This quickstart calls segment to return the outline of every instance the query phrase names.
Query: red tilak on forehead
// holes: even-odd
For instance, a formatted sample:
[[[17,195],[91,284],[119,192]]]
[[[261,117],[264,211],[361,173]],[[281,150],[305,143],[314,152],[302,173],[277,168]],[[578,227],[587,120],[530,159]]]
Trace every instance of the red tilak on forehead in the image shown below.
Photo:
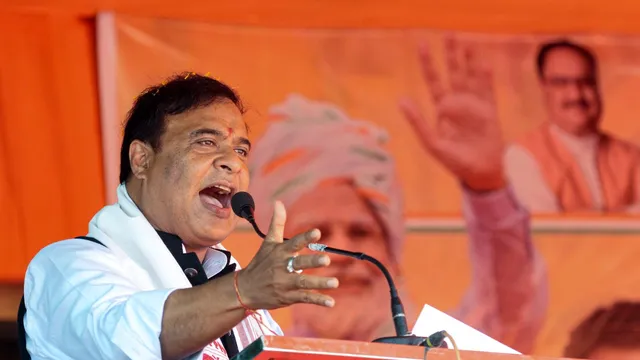
[[[233,129],[231,128],[227,128],[228,134],[228,136],[231,136],[233,133]]]

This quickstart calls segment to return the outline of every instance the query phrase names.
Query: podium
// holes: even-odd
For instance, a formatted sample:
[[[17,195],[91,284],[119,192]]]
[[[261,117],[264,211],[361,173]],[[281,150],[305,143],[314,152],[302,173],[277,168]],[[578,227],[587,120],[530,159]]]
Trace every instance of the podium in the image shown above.
[[[237,360],[247,360],[251,359],[264,360],[320,360],[375,359],[379,360],[386,359],[398,359],[402,360],[417,359],[425,359],[425,348],[423,347],[337,340],[284,337],[278,336],[263,336],[255,341],[232,359]],[[460,351],[460,360],[560,360],[560,358],[542,357],[469,351]],[[454,349],[429,349],[426,355],[426,359],[439,360],[457,360]]]

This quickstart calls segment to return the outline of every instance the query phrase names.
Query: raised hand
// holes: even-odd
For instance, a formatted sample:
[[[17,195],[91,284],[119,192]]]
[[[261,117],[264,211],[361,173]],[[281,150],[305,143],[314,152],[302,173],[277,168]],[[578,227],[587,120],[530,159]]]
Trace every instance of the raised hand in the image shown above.
[[[469,187],[475,190],[494,190],[504,186],[503,160],[504,142],[497,118],[491,72],[488,67],[480,63],[476,53],[470,46],[461,47],[453,38],[448,38],[445,49],[449,83],[446,85],[435,69],[430,51],[426,47],[420,50],[420,62],[424,79],[430,91],[436,111],[435,124],[428,122],[414,102],[408,99],[401,102],[400,107],[405,116],[410,123],[424,148],[460,180]]]
[[[241,270],[238,276],[239,293],[244,304],[253,309],[275,309],[298,303],[307,303],[330,307],[334,306],[334,299],[329,296],[319,293],[313,290],[338,288],[338,280],[334,278],[313,276],[302,273],[291,272],[287,270],[288,261],[294,256],[293,269],[299,270],[329,266],[330,260],[327,255],[321,254],[298,255],[298,252],[306,248],[309,243],[316,242],[320,239],[320,231],[316,229],[297,235],[285,242],[283,240],[286,217],[286,211],[282,202],[276,202],[270,228],[262,245],[255,256],[245,269]]]

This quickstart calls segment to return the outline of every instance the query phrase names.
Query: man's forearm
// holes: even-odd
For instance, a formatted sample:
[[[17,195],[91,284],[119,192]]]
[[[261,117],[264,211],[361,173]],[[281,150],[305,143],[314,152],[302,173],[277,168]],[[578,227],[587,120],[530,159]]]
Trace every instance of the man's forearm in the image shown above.
[[[545,267],[531,240],[529,215],[518,203],[511,190],[507,188],[487,194],[465,192],[467,209],[465,213],[468,224],[472,266],[477,294],[469,297],[470,302],[484,298],[482,319],[486,322],[481,329],[502,342],[523,352],[530,350],[544,315],[547,298]]]
[[[214,340],[219,338],[236,326],[244,317],[245,311],[237,300],[233,283],[233,273],[214,280],[203,285],[191,288],[176,290],[166,300],[164,309],[160,339],[163,359],[180,359],[199,351]]]

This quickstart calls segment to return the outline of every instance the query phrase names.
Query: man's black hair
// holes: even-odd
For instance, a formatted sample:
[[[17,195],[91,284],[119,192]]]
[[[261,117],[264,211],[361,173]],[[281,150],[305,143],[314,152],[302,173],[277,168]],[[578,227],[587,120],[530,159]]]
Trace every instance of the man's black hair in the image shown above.
[[[595,56],[591,50],[584,46],[575,43],[568,40],[563,39],[561,40],[556,40],[551,42],[543,43],[539,48],[537,58],[537,71],[540,78],[543,78],[544,72],[544,67],[548,56],[553,50],[560,49],[568,49],[576,52],[586,60],[592,70],[595,72],[597,71],[597,61]]]
[[[166,128],[166,117],[170,115],[177,115],[206,106],[223,99],[231,100],[244,114],[244,108],[238,95],[231,87],[213,78],[195,73],[187,72],[171,77],[161,84],[147,88],[137,97],[127,116],[121,149],[120,160],[120,183],[126,182],[132,171],[129,156],[129,150],[131,143],[135,140],[139,140],[148,144],[157,152],[161,147],[161,138]]]

